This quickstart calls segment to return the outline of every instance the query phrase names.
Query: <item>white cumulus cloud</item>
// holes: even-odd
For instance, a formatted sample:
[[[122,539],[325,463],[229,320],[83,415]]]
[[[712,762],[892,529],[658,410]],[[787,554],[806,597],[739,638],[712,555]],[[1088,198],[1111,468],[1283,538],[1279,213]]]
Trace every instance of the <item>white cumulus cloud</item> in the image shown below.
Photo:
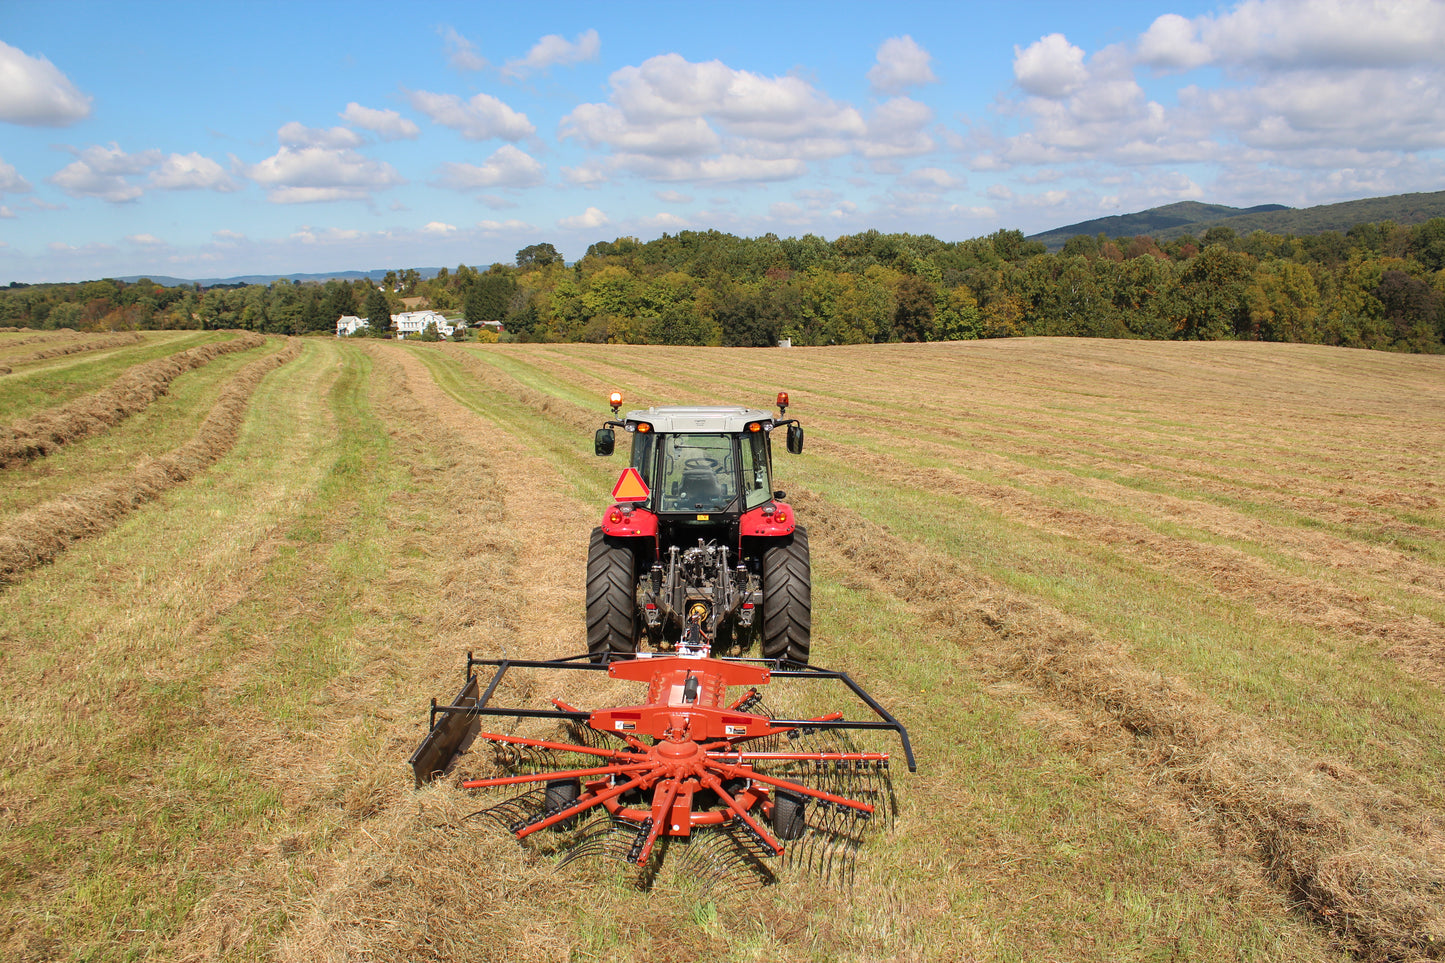
[[[429,117],[435,123],[456,130],[465,138],[471,140],[484,140],[494,138],[515,141],[531,136],[536,130],[525,114],[516,111],[497,98],[481,92],[465,102],[455,94],[442,94],[419,90],[408,92],[408,99],[413,108]]]
[[[560,219],[556,222],[560,227],[571,230],[592,229],[603,227],[610,223],[608,217],[599,209],[595,207],[589,207],[582,214]]]
[[[1014,74],[1019,85],[1027,92],[1036,96],[1051,98],[1065,97],[1079,88],[1087,80],[1087,72],[1084,66],[1084,50],[1070,43],[1062,34],[1054,33],[1045,36],[1025,49],[1015,47]]]
[[[0,159],[0,196],[9,193],[14,194],[27,193],[32,190],[31,186],[18,172],[15,167]]]
[[[342,200],[365,200],[378,191],[403,183],[403,179],[391,165],[365,157],[354,150],[282,146],[276,155],[244,168],[244,175],[267,190],[269,199],[277,203],[299,203]]]
[[[876,65],[868,71],[868,80],[875,91],[891,95],[898,94],[911,87],[938,82],[931,68],[931,55],[908,35],[887,39],[879,46]]]
[[[371,131],[387,141],[418,138],[420,132],[419,128],[412,120],[402,117],[397,111],[368,108],[351,101],[339,116],[349,124]]]
[[[75,198],[93,197],[115,203],[132,201],[144,194],[144,189],[130,178],[146,173],[162,160],[158,150],[149,150],[129,155],[113,143],[108,147],[96,145],[77,152],[76,159],[49,178],[49,182]]]
[[[596,29],[587,29],[571,42],[559,35],[548,35],[541,38],[531,49],[525,57],[507,62],[503,69],[504,75],[520,77],[531,71],[542,70],[555,65],[568,65],[597,59],[600,51],[600,39]]]
[[[501,147],[479,166],[452,161],[439,166],[436,183],[440,186],[461,191],[469,191],[501,187],[519,188],[535,186],[544,182],[544,168],[540,162],[515,146],[508,144]]]
[[[794,76],[770,77],[730,67],[719,61],[693,63],[677,54],[663,54],[612,73],[608,102],[580,104],[559,122],[559,137],[612,152],[603,164],[594,159],[563,172],[570,183],[595,184],[621,171],[660,181],[736,182],[782,180],[806,174],[808,161],[838,157],[851,152],[910,153],[922,148],[927,138],[915,127],[903,130],[920,115],[905,117],[892,106],[880,110],[883,123],[873,129],[854,106],[831,98],[804,79]]]
[[[193,152],[189,154],[171,154],[161,161],[160,165],[151,175],[148,183],[150,187],[165,190],[205,189],[226,192],[236,192],[241,188],[219,163],[198,153]]]
[[[82,92],[44,56],[32,56],[0,40],[0,121],[29,126],[56,127],[69,125],[90,116],[92,98]]]
[[[477,53],[474,43],[451,27],[442,27],[440,31],[443,37],[448,63],[457,70],[472,72],[483,70],[489,62]]]
[[[1189,70],[1211,62],[1214,58],[1214,53],[1209,46],[1198,39],[1198,31],[1195,23],[1177,14],[1166,14],[1157,18],[1141,38],[1138,45],[1138,55],[1141,62],[1162,69]]]
[[[312,128],[293,121],[282,126],[278,132],[278,140],[282,146],[296,148],[342,149],[360,147],[365,141],[361,136],[347,128],[338,126],[328,129]]]

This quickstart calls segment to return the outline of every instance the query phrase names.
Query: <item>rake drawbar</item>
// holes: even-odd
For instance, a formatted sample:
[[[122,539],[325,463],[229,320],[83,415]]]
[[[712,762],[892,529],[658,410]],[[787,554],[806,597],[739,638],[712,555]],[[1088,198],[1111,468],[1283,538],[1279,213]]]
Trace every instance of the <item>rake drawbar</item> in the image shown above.
[[[670,844],[684,845],[715,870],[713,877],[752,882],[770,882],[772,873],[763,861],[776,858],[849,879],[862,834],[895,809],[887,752],[861,751],[852,735],[889,731],[899,738],[910,772],[917,769],[906,729],[845,673],[810,667],[788,667],[760,660],[718,659],[683,649],[680,654],[640,655],[600,664],[581,656],[557,660],[478,660],[468,653],[466,683],[450,706],[431,705],[430,732],[410,760],[418,787],[451,770],[458,756],[479,741],[489,743],[501,775],[463,780],[463,788],[481,790],[520,789],[520,794],[482,810],[524,843],[545,830],[570,836],[565,862],[582,855],[605,854],[644,868]],[[533,668],[569,672],[604,672],[611,678],[647,685],[646,699],[638,704],[585,711],[553,698],[551,708],[493,706],[492,699],[509,671]],[[782,718],[768,712],[758,689],[776,680],[844,685],[874,716],[850,721],[840,712],[807,718]],[[552,720],[562,728],[561,738],[538,738],[480,730],[485,717]],[[484,688],[477,668],[494,669]]]

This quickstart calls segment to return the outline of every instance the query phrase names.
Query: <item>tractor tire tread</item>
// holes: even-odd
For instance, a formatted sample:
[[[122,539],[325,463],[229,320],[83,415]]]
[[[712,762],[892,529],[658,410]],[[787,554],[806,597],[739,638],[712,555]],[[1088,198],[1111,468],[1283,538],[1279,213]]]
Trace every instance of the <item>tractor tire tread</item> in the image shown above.
[[[586,584],[586,611],[588,652],[593,662],[602,662],[609,656],[626,655],[636,652],[638,643],[635,585],[635,557],[629,547],[605,536],[600,527],[592,531],[588,550]]]
[[[761,646],[763,658],[803,665],[808,665],[810,652],[811,616],[811,580],[809,547],[806,529],[798,526],[790,538],[768,549],[763,555],[763,620]]]

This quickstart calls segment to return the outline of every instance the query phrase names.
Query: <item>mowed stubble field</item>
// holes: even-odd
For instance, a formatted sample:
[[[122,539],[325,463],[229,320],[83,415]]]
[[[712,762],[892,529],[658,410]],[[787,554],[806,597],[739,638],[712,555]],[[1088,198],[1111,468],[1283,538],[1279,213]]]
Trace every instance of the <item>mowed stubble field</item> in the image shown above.
[[[460,960],[1407,960],[1445,957],[1445,359],[1284,345],[1044,340],[781,350],[413,344],[274,338],[242,344],[170,377],[166,392],[117,424],[0,471],[0,959]],[[477,802],[449,780],[416,792],[404,761],[424,733],[427,699],[455,693],[465,654],[547,657],[581,651],[584,547],[624,460],[594,458],[590,438],[616,388],[628,404],[743,403],[764,407],[783,388],[809,433],[802,457],[776,452],[776,478],[810,530],[814,572],[814,663],[848,670],[909,726],[921,765],[915,776],[894,767],[901,812],[894,831],[871,841],[849,890],[790,875],[761,892],[707,893],[672,875],[640,894],[607,868],[555,870],[485,821],[465,819]],[[54,425],[138,365],[237,337],[234,333],[147,333],[132,344],[103,336],[0,332],[0,426]],[[578,691],[536,672],[508,695],[600,705],[615,693]]]

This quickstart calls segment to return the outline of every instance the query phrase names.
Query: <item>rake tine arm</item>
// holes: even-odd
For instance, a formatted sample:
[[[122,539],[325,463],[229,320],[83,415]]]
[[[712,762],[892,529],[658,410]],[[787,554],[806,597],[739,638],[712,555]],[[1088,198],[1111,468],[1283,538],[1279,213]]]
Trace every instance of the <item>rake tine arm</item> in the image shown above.
[[[750,752],[736,751],[730,752],[709,753],[711,758],[729,762],[756,761],[800,761],[814,760],[823,762],[858,761],[883,761],[889,759],[889,755],[885,753],[841,752],[842,753],[810,752],[789,753],[785,752]]]
[[[564,821],[588,809],[592,808],[649,782],[649,777],[656,778],[649,772],[645,772],[629,781],[594,794],[585,795],[574,805],[534,824],[523,828],[515,833],[516,838],[520,840],[533,833]]]
[[[737,710],[739,706],[754,696],[758,695],[758,691],[756,687],[751,687],[741,696],[727,707],[730,710]]]
[[[632,754],[613,749],[597,749],[572,743],[563,743],[492,733],[478,733],[476,738],[505,744],[563,751],[616,759],[627,759]]]
[[[870,814],[875,810],[873,806],[830,793],[815,789],[799,783],[769,776],[746,768],[729,765],[719,760],[713,767],[729,776],[746,778],[792,792],[806,795]]]
[[[507,777],[467,780],[462,783],[462,788],[493,788],[537,782],[545,782],[593,776],[633,773],[653,768],[649,763],[638,763],[562,771],[552,771]]]
[[[769,833],[729,794],[716,776],[709,772],[702,774],[701,779],[704,785],[713,790],[724,803],[757,835],[758,839],[776,855],[783,855],[784,847]]]
[[[669,825],[671,809],[679,790],[679,785],[677,779],[669,778],[664,781],[662,790],[654,796],[652,811],[652,826],[636,861],[636,865],[645,865],[661,832]]]

